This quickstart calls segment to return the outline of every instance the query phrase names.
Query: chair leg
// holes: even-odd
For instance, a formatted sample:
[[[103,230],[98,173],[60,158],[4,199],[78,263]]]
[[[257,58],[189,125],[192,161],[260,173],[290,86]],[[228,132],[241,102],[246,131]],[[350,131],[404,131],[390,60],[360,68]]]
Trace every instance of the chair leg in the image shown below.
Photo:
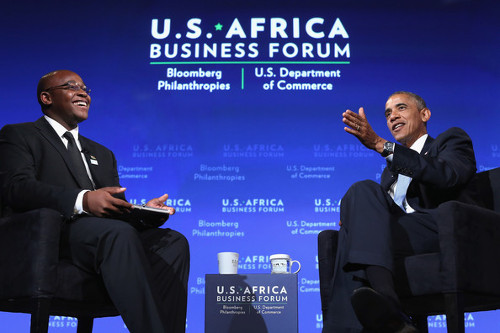
[[[425,315],[417,315],[419,316],[414,316],[412,317],[412,321],[413,321],[420,333],[428,333],[428,325],[427,316]]]
[[[444,295],[446,312],[447,332],[450,333],[465,333],[464,316],[464,312],[463,295],[460,293],[446,293]]]
[[[91,333],[93,329],[93,318],[91,317],[79,317],[77,318],[78,320],[77,333]]]
[[[48,333],[49,315],[49,311],[51,299],[49,298],[33,298],[33,310],[31,316],[30,333]]]

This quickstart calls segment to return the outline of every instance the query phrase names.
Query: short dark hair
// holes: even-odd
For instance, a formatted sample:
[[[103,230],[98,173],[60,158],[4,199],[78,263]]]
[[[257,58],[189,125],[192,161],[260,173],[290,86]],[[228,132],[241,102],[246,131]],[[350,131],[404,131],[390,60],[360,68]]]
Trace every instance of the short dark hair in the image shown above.
[[[395,95],[402,94],[406,95],[412,98],[413,98],[417,105],[419,111],[425,108],[427,108],[426,103],[422,97],[414,93],[406,91],[398,91],[393,93],[388,97],[390,98]]]
[[[40,98],[41,93],[46,89],[45,84],[46,86],[47,79],[57,73],[59,71],[53,71],[51,72],[46,74],[41,77],[38,83],[37,88],[37,100],[41,107],[43,112],[44,112],[47,107],[45,104],[43,104]]]

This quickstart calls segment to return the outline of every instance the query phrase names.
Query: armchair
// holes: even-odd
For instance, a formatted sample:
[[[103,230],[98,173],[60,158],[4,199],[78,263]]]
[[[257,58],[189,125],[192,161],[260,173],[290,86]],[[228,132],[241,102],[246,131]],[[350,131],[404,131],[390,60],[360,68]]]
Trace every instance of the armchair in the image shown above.
[[[0,219],[0,311],[31,313],[31,333],[43,333],[48,331],[49,315],[56,315],[70,316],[78,319],[78,333],[92,333],[93,319],[97,317],[115,316],[119,315],[108,296],[103,284],[99,276],[79,269],[68,260],[61,259],[59,248],[60,238],[60,232],[64,222],[60,214],[54,210],[43,208]]]
[[[404,261],[395,274],[395,284],[404,309],[412,318],[421,332],[428,332],[427,323],[427,315],[446,314],[448,332],[464,333],[464,311],[470,312],[500,309],[500,303],[500,228],[500,167],[476,174],[477,193],[484,207],[475,206],[455,201],[443,203],[435,211],[438,228],[440,252],[430,253],[406,257]],[[323,315],[325,315],[332,277],[338,238],[338,230],[324,230],[318,236],[318,251],[321,299]]]

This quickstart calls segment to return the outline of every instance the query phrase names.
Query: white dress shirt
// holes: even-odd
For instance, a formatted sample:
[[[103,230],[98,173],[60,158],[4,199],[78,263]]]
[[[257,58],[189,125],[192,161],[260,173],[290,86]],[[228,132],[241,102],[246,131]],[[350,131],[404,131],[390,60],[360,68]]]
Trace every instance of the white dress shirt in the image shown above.
[[[68,130],[63,126],[55,120],[51,118],[44,114],[44,117],[49,123],[56,132],[59,137],[67,149],[68,141],[64,136],[64,135]],[[87,174],[92,182],[93,185],[95,186],[89,167],[85,158],[83,154],[81,145],[79,141],[79,128],[78,126],[70,131],[74,138],[76,143],[77,147],[81,153],[82,158]],[[74,207],[74,213],[79,214],[86,213],[83,208],[83,195],[90,190],[82,190],[78,195]]]

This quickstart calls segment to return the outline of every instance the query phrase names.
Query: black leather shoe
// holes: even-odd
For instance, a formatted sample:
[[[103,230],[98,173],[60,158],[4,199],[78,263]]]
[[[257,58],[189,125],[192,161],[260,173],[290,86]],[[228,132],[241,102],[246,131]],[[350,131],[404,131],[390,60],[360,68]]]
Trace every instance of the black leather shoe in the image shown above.
[[[411,323],[409,319],[395,304],[392,300],[372,289],[373,288],[364,287],[356,289],[351,297],[351,302],[355,313],[358,319],[365,329],[378,333],[418,333],[418,331]]]

